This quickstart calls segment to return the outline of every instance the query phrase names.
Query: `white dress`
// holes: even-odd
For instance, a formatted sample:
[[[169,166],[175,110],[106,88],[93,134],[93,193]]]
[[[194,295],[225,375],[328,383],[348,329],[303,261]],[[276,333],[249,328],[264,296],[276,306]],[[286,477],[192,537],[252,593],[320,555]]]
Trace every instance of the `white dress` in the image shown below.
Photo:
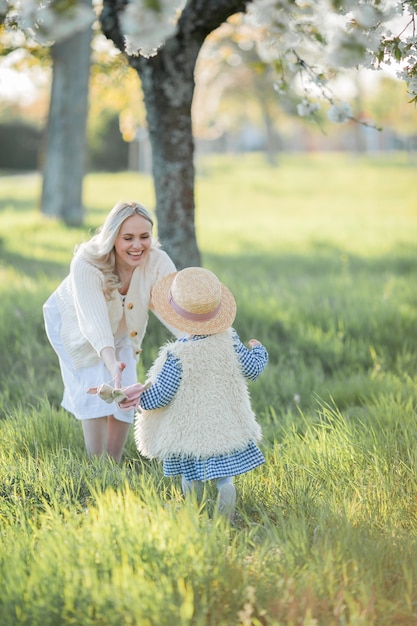
[[[61,316],[54,292],[43,306],[46,333],[51,344],[58,356],[64,387],[64,392],[61,405],[79,420],[103,417],[113,415],[117,420],[128,423],[132,423],[134,418],[134,410],[126,411],[120,409],[117,403],[107,403],[96,395],[87,393],[88,387],[95,387],[105,382],[111,384],[110,375],[102,359],[98,358],[95,365],[75,369],[61,339]],[[122,386],[127,386],[137,382],[136,364],[129,338],[123,331],[122,325],[115,343],[117,360],[125,362],[126,367],[122,373]],[[124,315],[121,323],[124,324]]]

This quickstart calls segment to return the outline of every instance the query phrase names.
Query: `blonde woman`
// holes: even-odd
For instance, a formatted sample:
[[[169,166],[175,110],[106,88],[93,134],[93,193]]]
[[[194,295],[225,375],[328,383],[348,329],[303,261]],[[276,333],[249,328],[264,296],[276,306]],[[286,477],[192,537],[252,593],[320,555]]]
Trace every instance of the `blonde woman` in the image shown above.
[[[147,323],[153,285],[162,277],[175,270],[175,266],[167,254],[159,248],[159,242],[152,236],[153,220],[151,214],[138,202],[118,202],[111,211],[103,224],[92,238],[76,247],[68,275],[49,298],[43,307],[46,332],[50,342],[58,355],[64,386],[62,406],[82,422],[85,444],[88,455],[107,455],[117,461],[121,459],[133,418],[133,411],[122,411],[116,402],[106,403],[99,396],[87,394],[87,389],[106,381],[115,387],[130,385],[137,380],[136,368]],[[179,332],[164,323],[177,337]]]

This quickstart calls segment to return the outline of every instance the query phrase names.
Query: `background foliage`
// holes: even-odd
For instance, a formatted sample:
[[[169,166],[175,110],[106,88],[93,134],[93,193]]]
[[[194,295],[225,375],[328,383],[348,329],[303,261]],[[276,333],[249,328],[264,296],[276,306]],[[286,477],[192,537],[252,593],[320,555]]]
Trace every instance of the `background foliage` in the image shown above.
[[[183,503],[178,482],[164,479],[159,464],[140,459],[130,438],[123,464],[86,460],[79,424],[58,407],[62,391],[56,358],[45,338],[40,305],[67,272],[74,244],[87,237],[117,200],[135,198],[153,207],[152,179],[138,174],[88,175],[86,185],[86,227],[68,230],[57,222],[43,218],[36,210],[40,181],[36,175],[0,177],[0,527],[2,546],[0,557],[0,617],[4,626],[72,624],[203,625],[409,625],[417,622],[416,470],[417,448],[415,444],[417,339],[416,258],[417,217],[414,204],[414,168],[403,155],[367,157],[333,155],[282,155],[279,169],[268,168],[260,155],[209,158],[198,163],[197,202],[197,232],[205,266],[215,271],[237,296],[238,312],[235,326],[244,341],[257,336],[268,348],[271,360],[263,376],[251,386],[253,404],[264,431],[265,467],[237,479],[238,505],[236,525],[227,529],[216,516],[211,486],[201,503]],[[165,335],[165,330],[151,318],[138,377],[142,379]]]

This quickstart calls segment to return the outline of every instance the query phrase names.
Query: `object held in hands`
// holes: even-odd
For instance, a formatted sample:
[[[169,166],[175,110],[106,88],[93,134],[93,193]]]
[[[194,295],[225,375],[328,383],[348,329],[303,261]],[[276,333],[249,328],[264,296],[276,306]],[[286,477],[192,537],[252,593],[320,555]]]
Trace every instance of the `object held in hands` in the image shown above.
[[[143,385],[140,383],[136,383],[127,387],[125,387],[121,390],[125,396],[123,400],[117,401],[120,408],[124,410],[128,410],[132,408],[138,408],[140,403],[140,398],[143,392],[151,386],[151,382],[149,381]]]
[[[122,389],[114,388],[107,384],[108,383],[104,383],[96,387],[92,387],[87,389],[87,393],[92,394],[96,394],[103,400],[108,403],[117,402],[121,402],[127,398]]]
[[[139,382],[121,389],[112,387],[106,383],[103,383],[97,387],[92,387],[87,389],[87,393],[96,394],[107,403],[111,403],[114,401],[118,403],[121,409],[127,410],[138,407],[141,395],[145,389],[149,388],[151,383],[148,382],[143,385]]]

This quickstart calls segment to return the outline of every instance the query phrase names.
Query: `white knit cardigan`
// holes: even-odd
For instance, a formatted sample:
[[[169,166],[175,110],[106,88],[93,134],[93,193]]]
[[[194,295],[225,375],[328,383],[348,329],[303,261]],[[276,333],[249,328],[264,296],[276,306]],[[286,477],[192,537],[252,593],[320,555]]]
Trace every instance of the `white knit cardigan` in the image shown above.
[[[182,377],[178,391],[170,403],[162,408],[151,410],[144,410],[136,415],[135,430],[135,440],[139,451],[146,457],[163,459],[171,455],[202,458],[234,452],[244,449],[250,440],[257,441],[262,437],[261,429],[251,408],[246,379],[243,375],[238,358],[233,346],[232,329],[225,332],[193,341],[169,343],[163,347],[149,372],[149,380],[154,381],[162,367],[168,351],[179,358],[182,366]]]
[[[103,290],[103,273],[80,255],[75,255],[72,261],[69,274],[55,291],[62,320],[61,339],[76,369],[97,363],[103,347],[114,347],[116,333],[123,314],[123,304],[116,290],[111,300],[106,300]],[[162,276],[175,271],[175,266],[167,254],[160,249],[151,249],[145,263],[134,270],[124,304],[126,325],[134,354],[137,360],[141,351],[141,345],[146,329],[151,298],[151,288]],[[182,334],[169,327],[175,336]]]

